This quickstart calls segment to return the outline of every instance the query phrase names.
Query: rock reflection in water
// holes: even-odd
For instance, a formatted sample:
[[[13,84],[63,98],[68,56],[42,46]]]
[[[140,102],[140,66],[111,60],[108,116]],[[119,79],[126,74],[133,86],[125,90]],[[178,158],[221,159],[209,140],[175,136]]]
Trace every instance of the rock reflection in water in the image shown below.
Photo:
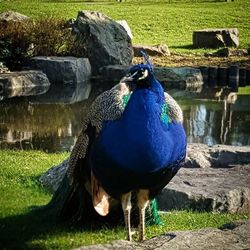
[[[202,100],[202,101],[195,100],[185,101],[181,103],[184,113],[184,126],[186,129],[188,142],[203,143],[208,145],[221,144],[236,145],[241,146],[246,145],[250,145],[250,108],[249,106],[250,96],[239,96],[235,104],[231,104],[224,102],[206,101]]]
[[[24,99],[15,99],[0,103],[0,149],[15,148],[27,150],[30,149],[37,149],[49,152],[70,151],[76,140],[82,126],[81,125],[91,102],[90,100],[85,101],[73,104],[32,104]],[[215,144],[250,145],[250,111],[248,105],[250,98],[249,96],[240,96],[235,104],[226,104],[226,110],[223,102],[190,100],[179,101],[184,113],[184,125],[187,132],[188,142],[197,142],[211,145]]]
[[[37,149],[50,152],[67,151],[71,150],[81,129],[81,124],[86,112],[87,107],[89,107],[88,101],[77,103],[71,105],[61,104],[31,104],[27,101],[16,98],[15,103],[11,100],[6,103],[0,104],[0,149],[7,148],[16,148],[28,150],[29,149]]]
[[[203,101],[201,102],[195,101],[192,103],[187,104],[183,106],[184,116],[184,125],[186,129],[187,133],[188,142],[204,143],[208,145],[213,145],[219,143],[218,138],[219,140],[219,131],[221,116],[221,104],[216,102],[216,104],[208,102]]]

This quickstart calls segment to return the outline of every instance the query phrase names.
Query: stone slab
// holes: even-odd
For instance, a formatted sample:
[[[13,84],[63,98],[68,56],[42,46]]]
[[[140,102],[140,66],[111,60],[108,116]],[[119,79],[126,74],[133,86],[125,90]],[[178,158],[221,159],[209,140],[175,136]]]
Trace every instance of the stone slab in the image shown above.
[[[0,23],[17,22],[21,22],[29,19],[29,17],[20,13],[12,11],[8,11],[0,13]]]
[[[203,79],[200,70],[195,68],[185,67],[180,67],[176,68],[172,67],[154,67],[154,74],[156,78],[162,83],[163,87],[167,90],[174,89],[185,90],[200,91],[203,84]],[[126,74],[128,70],[131,66],[115,65],[110,65],[108,66],[102,67],[99,71],[98,77],[94,79],[96,84],[100,85],[102,88],[107,89],[118,83],[122,77]]]
[[[88,59],[86,58],[67,57],[47,56],[39,56],[31,58],[29,65],[32,68],[42,70],[46,74],[52,85],[57,85],[64,86],[69,85],[74,86],[80,82],[84,82],[88,83],[91,76],[91,67]]]
[[[28,71],[10,72],[0,74],[0,99],[3,99],[20,96],[28,96],[39,95],[43,94],[47,92],[50,86],[50,83],[46,75],[41,71],[33,70]]]
[[[234,166],[230,168],[219,168],[215,169],[211,168],[204,169],[198,168],[189,169],[185,168],[180,169],[176,176],[172,180],[162,191],[158,197],[159,210],[166,211],[174,209],[180,210],[189,209],[200,211],[236,213],[250,213],[250,165],[240,166]]]
[[[80,250],[114,250],[118,249],[127,250],[145,250],[143,249],[152,250],[191,250],[189,249],[196,250],[243,250],[250,249],[250,220],[244,221],[237,221],[224,225],[218,229],[214,228],[206,228],[197,230],[187,231],[179,231],[167,232],[161,235],[145,241],[141,243],[135,242],[129,242],[124,240],[120,240],[114,241],[108,244],[99,244],[97,245],[83,246],[75,249]]]
[[[187,150],[187,155],[186,160],[185,167],[198,168],[211,168],[209,167],[218,168],[230,168],[230,165],[245,164],[250,164],[250,146],[244,146],[220,145],[221,144],[210,146],[205,145],[207,144],[193,143],[188,143]]]
[[[211,147],[201,144],[192,143],[188,145],[186,162],[184,166],[164,189],[158,197],[159,209],[163,211],[167,211],[173,209],[189,209],[219,212],[240,213],[245,213],[250,212],[250,147],[236,147],[232,146],[218,145]],[[47,188],[54,193],[67,170],[68,166],[68,158],[64,162],[50,169],[41,176],[40,181]],[[238,163],[244,164],[245,165],[235,165]]]
[[[193,46],[196,48],[208,48],[229,47],[238,47],[239,45],[239,32],[237,28],[223,28],[219,29],[211,29],[197,30],[193,32]]]
[[[134,45],[133,48],[134,52],[134,56],[137,57],[141,57],[141,51],[143,51],[148,54],[146,55],[153,56],[169,56],[170,54],[170,53],[169,49],[167,45],[156,45],[152,46],[142,45]]]
[[[89,61],[87,58],[65,57],[52,57],[41,56],[37,57],[33,57],[30,61],[30,67],[41,70],[47,75],[51,83],[51,87],[49,91],[44,95],[40,97],[32,98],[31,102],[54,103],[70,103],[79,102],[84,100],[88,98],[91,90],[90,77],[91,79],[91,66]]]

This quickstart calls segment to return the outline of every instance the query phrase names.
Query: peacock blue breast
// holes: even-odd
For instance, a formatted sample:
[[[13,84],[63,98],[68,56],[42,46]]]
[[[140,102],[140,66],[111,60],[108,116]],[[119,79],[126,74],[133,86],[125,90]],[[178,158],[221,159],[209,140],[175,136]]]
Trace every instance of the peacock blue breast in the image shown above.
[[[118,168],[139,173],[150,173],[158,171],[169,166],[179,159],[181,156],[185,155],[186,141],[185,133],[181,124],[174,122],[170,123],[166,113],[167,108],[164,102],[164,97],[157,92],[146,88],[136,90],[131,96],[121,118],[114,121],[105,121],[102,127],[102,130],[94,145],[92,155],[94,172],[98,173],[103,167],[108,168],[111,164],[113,169]]]

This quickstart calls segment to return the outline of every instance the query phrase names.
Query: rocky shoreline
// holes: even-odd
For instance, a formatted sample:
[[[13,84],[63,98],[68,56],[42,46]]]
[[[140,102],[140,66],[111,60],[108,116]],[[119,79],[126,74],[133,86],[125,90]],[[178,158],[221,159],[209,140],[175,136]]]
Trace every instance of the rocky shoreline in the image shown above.
[[[198,230],[186,231],[181,231],[167,232],[161,235],[145,241],[141,243],[134,242],[130,242],[123,240],[114,241],[109,244],[85,246],[76,249],[79,250],[113,250],[117,249],[126,250],[141,250],[145,249],[150,250],[162,250],[166,249],[171,250],[186,250],[190,249],[195,250],[245,250],[250,248],[250,221],[238,221],[223,225],[218,229],[210,228],[206,228]]]
[[[190,143],[188,144],[186,161],[184,166],[167,186],[162,191],[158,197],[159,209],[163,211],[167,211],[173,209],[190,209],[200,211],[222,212],[235,213],[250,213],[250,147],[244,147],[220,145],[209,146],[202,144]],[[68,166],[68,159],[57,166],[55,166],[50,169],[40,177],[41,184],[53,193],[56,190],[66,171]]]

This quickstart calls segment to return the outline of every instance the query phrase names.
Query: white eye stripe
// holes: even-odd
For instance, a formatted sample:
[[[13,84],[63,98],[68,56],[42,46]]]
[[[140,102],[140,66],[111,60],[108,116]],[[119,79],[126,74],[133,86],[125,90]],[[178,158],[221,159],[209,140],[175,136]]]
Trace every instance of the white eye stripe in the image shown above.
[[[148,77],[149,73],[147,69],[144,70],[146,71],[144,71],[142,76],[139,78],[137,79],[140,80],[144,79]]]

